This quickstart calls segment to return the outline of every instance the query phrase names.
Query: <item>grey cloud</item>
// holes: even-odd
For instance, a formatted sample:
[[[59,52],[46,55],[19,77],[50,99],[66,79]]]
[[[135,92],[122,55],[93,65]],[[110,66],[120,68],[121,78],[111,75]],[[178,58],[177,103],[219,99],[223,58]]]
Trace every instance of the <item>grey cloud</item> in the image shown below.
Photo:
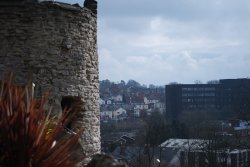
[[[176,81],[180,83],[192,83],[196,80],[200,80],[204,82],[215,79],[230,78],[248,77],[248,70],[250,62],[250,58],[243,56],[239,56],[231,55],[233,56],[223,55],[214,57],[210,57],[198,58],[191,53],[187,52],[181,52],[174,55],[153,55],[145,57],[146,56],[130,56],[126,57],[126,60],[121,62],[120,58],[112,55],[112,65],[105,61],[106,62],[102,64],[108,69],[104,69],[101,73],[103,77],[102,73],[106,73],[106,76],[100,79],[106,79],[105,77],[112,77],[114,81],[118,81],[122,79],[127,80],[131,78],[135,79],[142,83],[150,84],[151,83],[161,85],[163,85],[173,81]]]
[[[203,82],[214,79],[246,77],[250,76],[249,68],[250,64],[250,52],[249,48],[250,38],[250,1],[244,0],[140,0],[99,0],[98,19],[98,43],[100,62],[100,79],[109,79],[115,81],[133,79],[137,80],[142,83],[166,84],[173,81],[184,83],[193,83],[194,80],[202,80]],[[67,2],[74,2],[69,0]]]
[[[165,17],[174,18],[182,20],[207,19],[217,19],[221,18],[225,19],[243,19],[248,17],[247,14],[249,15],[249,6],[250,2],[243,0],[216,0],[218,1],[210,0],[212,1],[204,0],[177,0],[179,1],[171,0],[156,0],[158,1],[149,0],[105,0],[99,2],[99,7],[101,14],[100,16],[104,15],[108,15],[112,17],[129,16],[127,15],[134,16],[140,16],[145,17],[155,15],[160,15]]]
[[[98,5],[99,17],[114,17],[133,16],[145,17],[158,15],[170,18],[174,18],[182,20],[207,19],[234,19],[247,19],[250,12],[250,2],[246,0],[177,0],[141,0],[98,0]],[[62,2],[73,3],[78,3],[82,5],[84,0],[58,0]]]

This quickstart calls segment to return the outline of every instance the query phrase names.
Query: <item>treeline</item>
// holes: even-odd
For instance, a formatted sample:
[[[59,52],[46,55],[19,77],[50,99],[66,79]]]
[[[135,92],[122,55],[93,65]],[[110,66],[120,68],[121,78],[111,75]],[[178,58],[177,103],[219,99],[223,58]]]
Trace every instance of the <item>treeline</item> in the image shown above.
[[[107,79],[105,80],[100,81],[100,95],[102,96],[109,95],[124,94],[131,93],[142,92],[146,94],[149,93],[164,93],[164,86],[158,86],[151,84],[148,85],[142,84],[134,80],[128,80],[128,82],[126,82],[123,80],[122,80],[119,82],[114,82]]]

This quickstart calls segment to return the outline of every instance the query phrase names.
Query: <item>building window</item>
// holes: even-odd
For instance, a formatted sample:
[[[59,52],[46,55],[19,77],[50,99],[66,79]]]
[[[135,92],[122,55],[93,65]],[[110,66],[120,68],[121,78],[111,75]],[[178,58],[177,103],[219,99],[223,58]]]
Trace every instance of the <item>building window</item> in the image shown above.
[[[182,91],[187,91],[188,89],[189,88],[184,88],[186,87],[182,88]]]
[[[73,115],[75,115],[77,111],[80,111],[81,109],[81,98],[79,97],[69,96],[65,96],[67,97],[62,97],[61,104],[62,111],[66,110],[64,109],[70,110],[70,113],[73,114],[72,117],[72,121],[69,122],[66,127],[69,129],[72,129],[72,123],[74,122],[74,118]]]
[[[213,87],[207,87],[203,89],[206,91],[215,91],[215,88]]]
[[[215,96],[215,93],[211,93],[213,92],[209,93],[205,93],[205,96]]]

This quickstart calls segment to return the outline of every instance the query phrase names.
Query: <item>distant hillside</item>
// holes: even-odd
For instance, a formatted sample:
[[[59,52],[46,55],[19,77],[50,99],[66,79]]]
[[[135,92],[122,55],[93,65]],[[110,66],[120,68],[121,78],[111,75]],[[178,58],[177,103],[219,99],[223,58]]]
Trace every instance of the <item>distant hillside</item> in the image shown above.
[[[164,86],[157,86],[150,84],[152,85],[147,86],[138,82],[134,80],[130,80],[126,83],[125,81],[121,80],[120,82],[116,82],[116,83],[109,80],[104,80],[100,81],[100,96],[102,99],[106,99],[116,95],[122,95],[124,100],[125,101],[132,97],[137,98],[135,97],[152,96],[157,96],[161,98],[161,101],[164,101],[164,97],[165,91]]]

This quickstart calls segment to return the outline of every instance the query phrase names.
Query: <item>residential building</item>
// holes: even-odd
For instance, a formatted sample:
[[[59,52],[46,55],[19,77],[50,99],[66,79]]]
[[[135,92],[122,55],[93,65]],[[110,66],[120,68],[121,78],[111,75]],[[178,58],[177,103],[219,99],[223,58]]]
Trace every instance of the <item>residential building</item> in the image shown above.
[[[112,119],[113,117],[113,111],[109,110],[104,110],[106,111],[101,111],[100,114],[101,121],[107,121]]]
[[[101,113],[101,121],[116,120],[122,120],[126,118],[127,118],[127,112],[124,108],[116,106],[102,106],[100,110],[101,110],[100,115]]]
[[[123,100],[123,96],[119,94],[120,95],[112,96],[112,99],[116,102],[122,102]]]
[[[148,96],[150,97],[144,97],[144,102],[145,104],[149,104],[153,103],[154,104],[160,101],[159,99],[155,98]]]
[[[134,117],[140,117],[141,115],[141,110],[136,110],[132,111],[134,112]]]
[[[113,120],[122,120],[126,118],[127,117],[127,113],[126,110],[120,107],[118,108],[117,109],[113,111]]]
[[[148,105],[146,104],[135,104],[134,106],[134,110],[145,110],[149,109]]]
[[[165,107],[165,103],[163,102],[158,102],[154,104],[154,109],[157,109],[160,113],[164,113],[166,109]]]
[[[106,104],[109,105],[113,104],[113,101],[111,99],[107,99],[109,100],[106,100]]]
[[[250,123],[249,121],[237,120],[230,120],[228,121],[230,125],[233,129],[235,134],[239,136],[245,136],[250,135]]]
[[[99,100],[99,104],[101,105],[105,105],[105,99],[104,101],[101,97]]]

